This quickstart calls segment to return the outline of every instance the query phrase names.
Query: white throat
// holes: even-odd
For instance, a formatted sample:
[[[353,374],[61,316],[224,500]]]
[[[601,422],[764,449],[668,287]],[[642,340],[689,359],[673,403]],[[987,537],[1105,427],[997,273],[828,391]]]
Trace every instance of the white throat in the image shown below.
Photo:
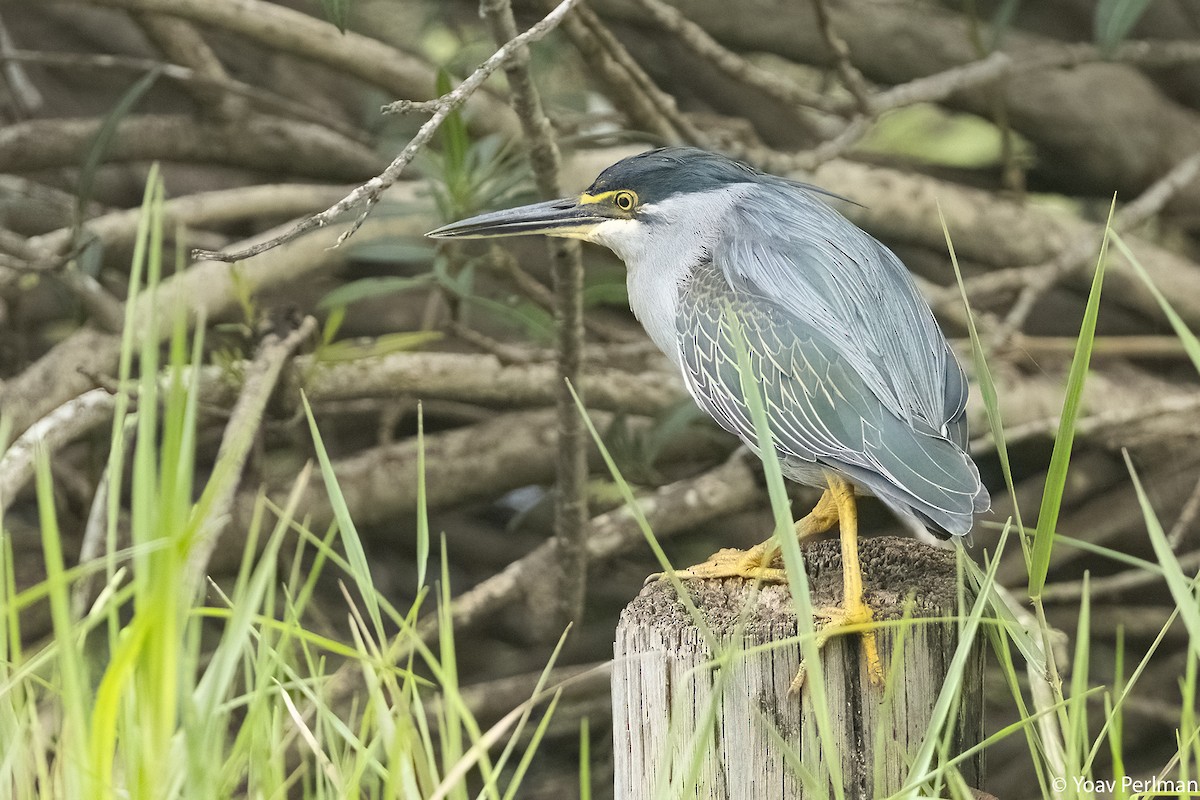
[[[612,220],[602,223],[594,229],[588,239],[611,249],[626,264],[628,294],[631,308],[654,343],[676,364],[680,362],[678,336],[676,325],[681,287],[698,264],[707,257],[730,208],[743,194],[734,187],[724,187],[716,191],[674,196],[659,204],[645,206],[641,213],[651,221]]]

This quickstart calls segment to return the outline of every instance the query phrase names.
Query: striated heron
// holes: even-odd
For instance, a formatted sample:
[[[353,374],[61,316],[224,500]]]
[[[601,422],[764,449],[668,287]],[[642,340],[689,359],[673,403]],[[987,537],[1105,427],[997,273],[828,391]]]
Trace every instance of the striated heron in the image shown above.
[[[670,147],[631,156],[607,168],[581,196],[485,214],[439,228],[428,235],[440,238],[477,238],[538,234],[582,239],[609,247],[626,263],[629,304],[653,341],[680,370],[686,387],[700,407],[757,453],[756,434],[739,376],[735,329],[743,339],[753,379],[760,386],[775,450],[785,477],[826,490],[813,510],[795,524],[801,538],[840,526],[844,582],[843,606],[820,612],[832,627],[870,622],[874,614],[864,601],[857,546],[856,493],[875,495],[912,529],[946,537],[965,535],[990,498],[968,453],[965,408],[969,384],[904,264],[887,248],[825,203],[828,193],[811,186],[761,172],[725,157],[691,148]],[[682,578],[741,578],[783,581],[784,571],[773,566],[778,546],[771,539],[747,551],[721,550],[704,563],[678,573]],[[869,676],[878,682],[883,674],[872,632],[862,637]]]

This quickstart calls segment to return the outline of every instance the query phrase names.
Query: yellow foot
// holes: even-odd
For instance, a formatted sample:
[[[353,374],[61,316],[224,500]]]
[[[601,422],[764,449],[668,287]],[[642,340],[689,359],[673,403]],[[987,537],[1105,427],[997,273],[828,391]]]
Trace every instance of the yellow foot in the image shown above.
[[[778,550],[768,551],[760,546],[747,551],[732,549],[723,549],[712,555],[707,561],[684,570],[675,571],[675,575],[682,580],[740,578],[768,583],[787,583],[786,570],[770,566]],[[665,573],[656,573],[647,578],[646,584],[667,577]]]
[[[874,611],[861,600],[846,607],[833,607],[814,609],[814,618],[822,621],[817,632],[816,644],[819,651],[833,636],[845,633],[844,627],[871,623],[874,619]],[[868,677],[873,685],[880,686],[884,683],[884,672],[881,659],[879,655],[875,631],[870,629],[857,632],[861,637],[863,651]],[[790,695],[798,693],[803,689],[807,674],[806,665],[803,660],[789,690]]]

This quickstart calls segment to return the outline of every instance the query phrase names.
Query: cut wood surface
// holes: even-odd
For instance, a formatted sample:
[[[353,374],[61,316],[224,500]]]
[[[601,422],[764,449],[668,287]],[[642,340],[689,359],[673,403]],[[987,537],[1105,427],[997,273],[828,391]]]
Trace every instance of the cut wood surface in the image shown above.
[[[885,688],[868,682],[857,635],[835,636],[822,651],[824,684],[837,754],[824,753],[818,742],[811,687],[798,694],[788,693],[800,663],[795,611],[786,585],[767,585],[756,593],[752,584],[742,580],[703,580],[686,584],[719,649],[733,655],[726,667],[713,667],[714,652],[668,581],[652,581],[624,611],[616,633],[613,690],[617,799],[626,800],[681,796],[720,800],[784,797],[806,798],[831,796],[829,783],[839,771],[847,798],[877,798],[899,790],[908,774],[908,764],[922,740],[958,641],[958,593],[954,553],[908,539],[885,537],[860,542],[867,601],[882,621],[923,617],[943,619],[880,627],[879,643],[889,677]],[[841,557],[837,541],[817,541],[804,548],[814,608],[840,604],[842,591]],[[982,740],[982,645],[976,640],[965,677],[963,712],[952,724],[951,752],[961,752]],[[968,785],[979,786],[983,762],[977,757],[960,765]],[[678,794],[690,773],[697,776],[695,791]],[[815,786],[800,779],[804,770],[815,776]],[[688,769],[694,755],[700,758],[698,771]],[[797,770],[789,749],[804,767]]]

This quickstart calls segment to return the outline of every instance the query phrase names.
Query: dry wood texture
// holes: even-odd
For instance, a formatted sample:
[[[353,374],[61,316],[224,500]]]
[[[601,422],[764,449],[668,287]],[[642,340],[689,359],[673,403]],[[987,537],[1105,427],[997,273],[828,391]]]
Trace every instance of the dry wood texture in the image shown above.
[[[768,585],[757,591],[745,580],[697,581],[687,586],[720,651],[733,654],[726,667],[713,667],[714,651],[667,581],[654,581],[624,610],[616,633],[613,690],[617,800],[646,800],[664,796],[664,787],[688,774],[693,755],[700,757],[696,791],[685,796],[716,800],[780,797],[808,798],[829,796],[830,755],[819,746],[810,686],[798,695],[788,693],[799,664],[795,612],[786,586]],[[875,798],[899,790],[906,778],[911,757],[922,740],[959,637],[956,621],[930,621],[879,629],[880,650],[890,671],[889,692],[868,682],[857,636],[834,636],[822,651],[823,683],[836,741],[837,763],[847,798]],[[900,620],[911,597],[911,618],[954,616],[958,605],[955,554],[908,539],[886,537],[862,541],[861,554],[867,599],[881,620]],[[953,723],[950,752],[961,752],[982,740],[982,644],[975,642],[965,678],[963,712]],[[814,607],[836,605],[841,599],[841,557],[836,540],[807,545],[804,552]],[[961,765],[964,779],[979,786],[983,763],[978,757]],[[781,739],[819,783],[805,786]]]

